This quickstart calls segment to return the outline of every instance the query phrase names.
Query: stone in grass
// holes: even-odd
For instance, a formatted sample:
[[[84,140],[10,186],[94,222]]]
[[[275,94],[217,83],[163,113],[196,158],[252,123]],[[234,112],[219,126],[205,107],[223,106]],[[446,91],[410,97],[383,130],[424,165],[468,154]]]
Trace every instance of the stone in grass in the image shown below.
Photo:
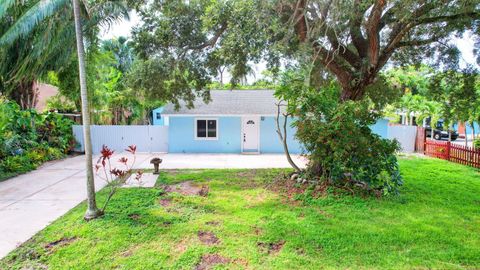
[[[144,187],[148,188],[150,187],[154,187],[155,184],[157,180],[158,176],[153,174],[154,173],[144,173],[140,179],[141,180],[135,180],[136,175],[134,173],[130,176],[122,187],[126,188],[137,187]]]

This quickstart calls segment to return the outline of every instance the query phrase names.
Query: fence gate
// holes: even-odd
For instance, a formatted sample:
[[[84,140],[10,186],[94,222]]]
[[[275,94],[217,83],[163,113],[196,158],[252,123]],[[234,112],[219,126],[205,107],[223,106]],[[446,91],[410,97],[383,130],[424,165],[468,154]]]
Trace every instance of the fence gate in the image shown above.
[[[425,149],[426,131],[424,127],[419,126],[417,127],[416,138],[415,147],[415,151],[419,153],[424,153]]]
[[[391,126],[388,126],[387,135],[388,139],[395,139],[399,142],[401,147],[401,151],[404,152],[409,153],[414,152],[415,148],[416,128],[415,126],[395,125]]]
[[[126,125],[92,125],[91,130],[92,148],[94,155],[100,152],[102,145],[106,145],[117,152],[122,152],[128,146],[133,144],[137,146],[137,152],[168,152],[168,126]],[[72,127],[73,133],[78,144],[74,150],[84,152],[83,126],[79,125],[75,125]]]

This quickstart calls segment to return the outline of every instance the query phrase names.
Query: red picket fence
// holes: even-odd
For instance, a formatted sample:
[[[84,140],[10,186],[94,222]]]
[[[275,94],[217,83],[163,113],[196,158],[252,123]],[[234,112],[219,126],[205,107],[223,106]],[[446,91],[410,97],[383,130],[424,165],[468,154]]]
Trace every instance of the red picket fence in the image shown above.
[[[451,161],[457,163],[470,166],[477,168],[480,168],[480,150],[458,144],[454,144],[450,142],[441,141],[437,141],[429,139],[426,139],[425,143],[424,152],[425,155],[439,158]]]

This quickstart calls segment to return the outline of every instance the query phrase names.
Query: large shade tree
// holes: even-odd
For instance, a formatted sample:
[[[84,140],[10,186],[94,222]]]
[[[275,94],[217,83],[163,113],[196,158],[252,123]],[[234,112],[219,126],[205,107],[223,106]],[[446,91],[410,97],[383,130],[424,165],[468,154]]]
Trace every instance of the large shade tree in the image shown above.
[[[312,62],[311,76],[318,77],[326,70],[337,79],[342,89],[341,100],[359,100],[364,96],[367,86],[375,82],[380,71],[389,63],[421,62],[427,59],[454,66],[458,61],[458,51],[450,41],[453,36],[460,36],[469,29],[474,37],[478,31],[480,14],[478,1],[466,0],[453,1],[437,0],[416,1],[412,0],[392,1],[383,0],[359,1],[306,0],[290,1],[286,0],[266,1],[249,0],[241,1],[196,1],[187,2],[165,1],[156,1],[138,8],[144,23],[133,32],[137,50],[145,59],[173,59],[163,64],[191,71],[190,76],[195,76],[195,72],[202,72],[198,79],[213,66],[221,64],[207,60],[222,53],[222,65],[231,65],[233,78],[245,76],[249,61],[258,61],[263,58],[271,65],[279,65],[279,59],[308,59]]]

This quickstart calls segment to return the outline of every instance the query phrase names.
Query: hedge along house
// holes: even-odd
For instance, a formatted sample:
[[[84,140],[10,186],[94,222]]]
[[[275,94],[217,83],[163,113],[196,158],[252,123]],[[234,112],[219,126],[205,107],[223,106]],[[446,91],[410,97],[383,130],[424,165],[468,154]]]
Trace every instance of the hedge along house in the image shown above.
[[[194,108],[188,109],[183,102],[177,111],[172,103],[153,110],[153,125],[168,125],[168,152],[173,153],[246,153],[254,154],[267,153],[283,153],[283,146],[276,132],[277,103],[280,102],[274,96],[274,90],[210,90],[212,100],[207,104],[199,97],[194,102]],[[291,153],[298,154],[302,152],[302,146],[295,138],[295,128],[291,126],[292,119],[288,118],[287,123],[287,143]],[[388,120],[383,119],[371,128],[381,136],[386,137],[387,133]],[[283,115],[280,120],[282,125],[284,120]]]

